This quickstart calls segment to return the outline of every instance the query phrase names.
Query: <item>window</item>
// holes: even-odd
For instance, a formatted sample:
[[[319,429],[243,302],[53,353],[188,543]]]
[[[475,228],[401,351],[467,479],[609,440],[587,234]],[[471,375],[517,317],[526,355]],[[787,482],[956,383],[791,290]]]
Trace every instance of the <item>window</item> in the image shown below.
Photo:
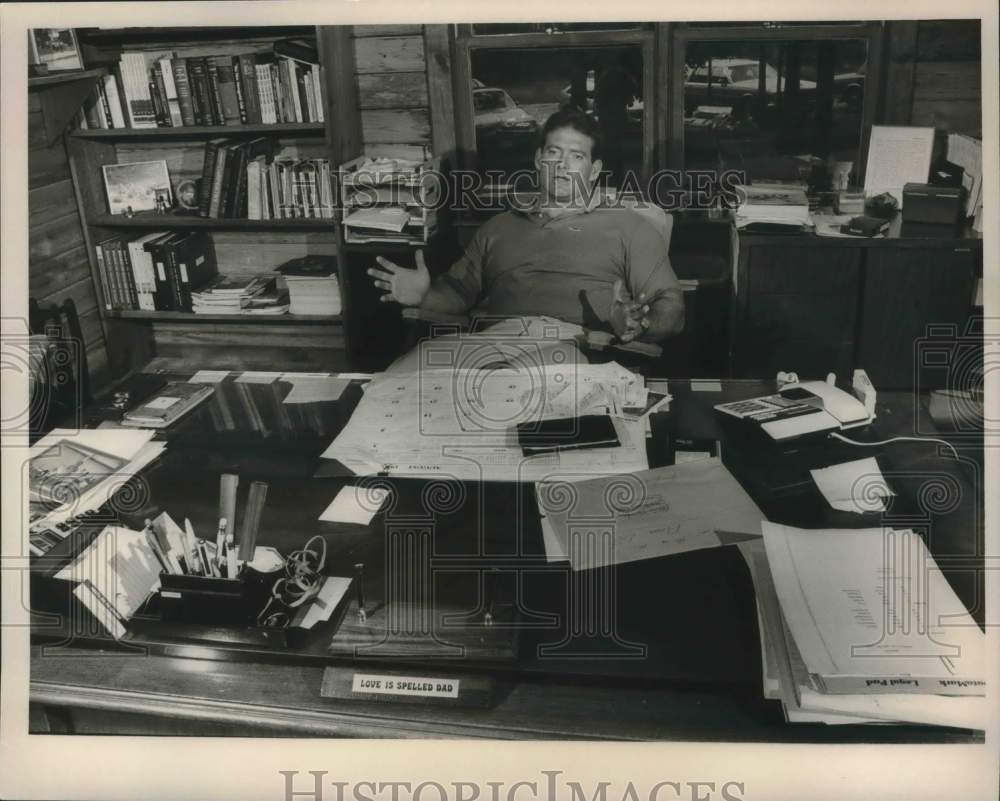
[[[634,171],[643,190],[655,170],[742,170],[752,179],[800,179],[817,160],[853,162],[859,183],[870,128],[875,119],[877,74],[880,67],[882,22],[799,23],[795,22],[745,22],[718,24],[656,23],[541,23],[455,26],[457,143],[463,165],[481,172],[531,169],[538,133],[549,115],[562,106],[574,105],[594,117],[604,130],[609,147],[604,160],[609,185],[621,187],[622,176]]]
[[[646,108],[652,108],[653,27],[636,23],[536,24],[459,26],[456,71],[465,73],[460,79],[461,94],[456,110],[459,121],[459,147],[467,157],[464,166],[471,166],[494,182],[521,170],[532,170],[541,130],[550,115],[561,108],[574,107],[593,117],[601,128],[605,145],[602,157],[608,185],[618,186],[628,170],[640,178],[652,170],[652,119],[647,119]]]
[[[471,27],[476,35],[491,35],[537,33],[556,35],[569,32],[584,31],[601,31],[638,29],[651,26],[636,22],[544,22],[540,23],[496,23],[476,24]]]
[[[675,64],[683,60],[683,80],[674,82],[672,107],[681,112],[671,119],[670,164],[689,170],[740,170],[751,180],[803,180],[818,162],[852,162],[856,182],[861,180],[863,156],[875,109],[873,80],[869,80],[869,66],[878,64],[881,23],[805,24],[797,22],[717,25],[677,25],[674,34]]]

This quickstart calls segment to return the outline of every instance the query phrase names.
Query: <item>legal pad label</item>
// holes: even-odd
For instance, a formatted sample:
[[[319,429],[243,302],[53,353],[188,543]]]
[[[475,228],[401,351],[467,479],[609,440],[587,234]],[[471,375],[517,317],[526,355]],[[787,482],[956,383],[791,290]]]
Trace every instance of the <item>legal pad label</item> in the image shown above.
[[[352,693],[395,695],[438,698],[458,698],[460,680],[429,677],[388,675],[361,673],[354,673],[352,687]]]

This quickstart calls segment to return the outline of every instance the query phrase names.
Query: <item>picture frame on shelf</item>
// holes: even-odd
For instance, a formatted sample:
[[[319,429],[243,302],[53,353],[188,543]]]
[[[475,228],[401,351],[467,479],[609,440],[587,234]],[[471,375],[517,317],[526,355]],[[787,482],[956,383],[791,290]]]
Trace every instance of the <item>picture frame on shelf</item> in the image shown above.
[[[171,185],[165,160],[112,164],[104,165],[102,169],[109,210],[111,215],[128,214],[143,211],[164,211],[172,206]]]
[[[75,32],[72,28],[38,28],[29,30],[29,43],[30,65],[44,65],[48,73],[82,70],[84,68],[83,61]]]

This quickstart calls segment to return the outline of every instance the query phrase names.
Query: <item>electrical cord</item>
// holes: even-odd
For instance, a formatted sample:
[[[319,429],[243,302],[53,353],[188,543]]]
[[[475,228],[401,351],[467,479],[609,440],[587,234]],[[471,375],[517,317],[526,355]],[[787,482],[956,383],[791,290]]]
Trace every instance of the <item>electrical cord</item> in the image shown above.
[[[924,443],[933,442],[943,445],[950,449],[956,460],[960,459],[957,451],[952,444],[942,439],[927,437],[900,436],[878,441],[864,442],[850,439],[836,432],[831,432],[829,436],[843,442],[851,445],[864,447],[883,445],[901,441],[908,441]]]
[[[286,627],[290,621],[290,612],[311,600],[317,595],[322,584],[322,570],[325,563],[327,547],[325,539],[319,534],[309,539],[303,548],[290,553],[285,561],[284,570],[285,575],[278,578],[272,587],[271,596],[258,616],[258,623],[263,626],[277,628]],[[320,546],[318,550],[313,550],[310,546],[317,540]],[[280,607],[277,611],[270,611],[275,603]]]

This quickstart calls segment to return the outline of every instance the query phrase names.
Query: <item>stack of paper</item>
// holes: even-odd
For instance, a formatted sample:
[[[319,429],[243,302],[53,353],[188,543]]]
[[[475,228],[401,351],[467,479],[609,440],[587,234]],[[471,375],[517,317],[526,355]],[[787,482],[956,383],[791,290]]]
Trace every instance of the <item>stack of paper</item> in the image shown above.
[[[736,215],[736,228],[743,228],[752,224],[765,224],[795,227],[804,227],[809,224],[809,206],[805,191],[801,186],[777,184],[756,184],[748,186],[740,186],[737,191],[740,199]]]
[[[452,340],[434,339],[432,358],[439,359],[449,345],[454,346],[454,363],[465,366],[455,369],[415,365],[413,369],[388,371],[374,378],[345,427],[324,454],[360,474],[384,472],[395,475],[448,477],[455,480],[538,481],[553,473],[572,474],[576,480],[602,475],[633,472],[648,468],[645,444],[646,419],[640,414],[649,399],[642,378],[616,364],[543,363],[541,343],[528,337],[500,338],[474,335]],[[586,414],[610,414],[621,445],[617,447],[525,456],[517,441],[516,427],[518,423],[578,416]],[[625,414],[625,408],[641,411],[639,415]]]
[[[76,583],[74,594],[115,639],[120,639],[125,633],[126,624],[151,593],[159,589],[161,565],[154,554],[146,534],[119,526],[107,526],[78,557],[66,565],[55,577]]]
[[[207,314],[242,314],[252,298],[268,292],[273,292],[275,287],[275,277],[269,274],[253,276],[218,276],[200,290],[192,293],[192,306],[194,313]]]
[[[358,209],[345,218],[344,223],[346,227],[350,228],[366,230],[372,229],[380,231],[401,232],[409,220],[410,215],[405,208],[390,206],[375,207]]]
[[[291,314],[336,315],[341,313],[342,305],[338,279],[334,272],[326,276],[306,276],[286,275],[285,280],[288,286],[290,301]]]
[[[554,474],[536,487],[547,561],[570,561],[573,570],[583,570],[648,559],[735,543],[747,539],[758,539],[763,514],[717,457],[639,472],[624,476],[604,477],[580,481],[568,487],[561,476]]]
[[[789,720],[835,723],[901,722],[983,729],[986,721],[984,636],[940,572],[922,540],[912,532],[887,529],[803,530],[764,522],[763,549],[750,544],[742,546],[754,579],[761,629],[766,695],[780,697]]]
[[[962,134],[949,134],[948,141],[947,157],[949,161],[963,168],[963,186],[966,190],[966,200],[965,217],[974,217],[974,229],[982,232],[982,196],[983,192],[982,169],[982,141]]]

